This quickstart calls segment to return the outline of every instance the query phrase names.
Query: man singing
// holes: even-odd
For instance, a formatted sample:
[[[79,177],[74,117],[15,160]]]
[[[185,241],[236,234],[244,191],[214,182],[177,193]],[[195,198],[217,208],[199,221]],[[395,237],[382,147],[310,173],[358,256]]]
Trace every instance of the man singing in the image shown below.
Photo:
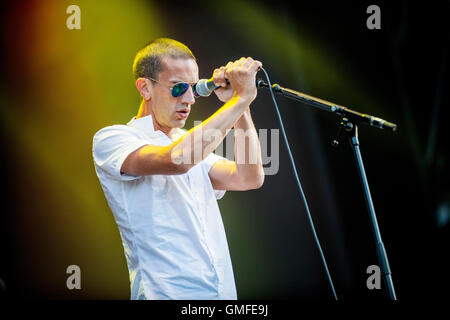
[[[251,116],[249,106],[256,96],[255,76],[262,63],[251,58],[242,58],[214,70],[214,83],[221,87],[214,91],[224,105],[205,121],[188,131],[182,129],[195,101],[193,86],[199,79],[198,67],[193,53],[184,44],[171,39],[161,38],[153,41],[138,52],[133,63],[133,71],[137,87],[142,99],[137,115],[125,125],[114,125],[102,129],[95,134],[93,141],[93,155],[96,172],[121,234],[131,282],[131,299],[237,299],[233,270],[225,232],[217,200],[223,197],[226,190],[252,190],[262,186],[264,178],[259,141]],[[232,127],[235,132],[235,162],[212,153],[222,141]],[[257,161],[245,161],[253,157]]]

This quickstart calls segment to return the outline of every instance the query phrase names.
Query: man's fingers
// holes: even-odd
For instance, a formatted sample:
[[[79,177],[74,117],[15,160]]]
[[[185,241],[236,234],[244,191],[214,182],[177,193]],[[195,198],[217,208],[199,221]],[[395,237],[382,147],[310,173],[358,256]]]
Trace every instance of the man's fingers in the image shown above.
[[[242,65],[246,63],[247,59],[243,57],[240,58],[240,59],[235,62],[236,68],[238,68],[242,66]]]
[[[256,73],[258,70],[262,65],[262,63],[261,62],[250,57],[249,57],[245,59],[245,60],[240,66],[240,71],[251,73]]]
[[[254,83],[255,74],[262,65],[261,62],[250,57],[243,57],[233,62],[229,62],[225,67],[221,67],[219,70],[215,69],[215,73],[217,80],[216,85],[224,86],[222,81],[227,81],[224,79],[228,79],[232,85],[232,89],[234,90],[234,94],[244,97],[244,99],[252,100],[257,96],[256,87]]]
[[[229,62],[225,67],[221,67],[220,72],[224,72],[223,73],[223,78],[221,73],[218,82],[214,84],[224,86],[226,85],[226,79],[231,79],[233,73],[236,72],[239,74],[255,74],[262,65],[261,62],[250,57],[243,57],[233,62]]]
[[[247,62],[248,58],[245,58],[243,57],[238,60],[236,60],[233,62],[229,62],[226,66],[226,71],[225,69],[226,74],[225,74],[226,76],[231,74],[235,71],[240,72]]]
[[[232,66],[228,66],[227,64],[227,67],[232,69],[235,70],[240,70],[243,64],[245,64],[246,60],[247,59],[243,57],[238,60],[234,61],[231,65]]]
[[[226,73],[230,70],[231,73],[231,69],[233,66],[233,62],[229,61],[231,62],[228,62],[226,66],[224,67],[222,71],[223,77],[223,85],[221,86],[226,87],[228,85],[226,81],[227,77],[228,74]]]
[[[231,74],[232,70],[234,66],[234,63],[230,61],[225,67],[224,70],[224,74],[225,78],[228,78]]]
[[[256,73],[262,66],[262,62],[261,62],[257,60],[253,60],[251,64],[250,64],[248,68],[250,72],[251,71]]]
[[[225,73],[225,66],[224,68],[223,66],[219,68],[214,70],[213,77],[214,83],[216,86],[220,86],[224,87],[226,86]]]
[[[244,63],[242,63],[241,68],[245,70],[248,69],[253,62],[254,60],[250,57],[249,57],[245,59]]]

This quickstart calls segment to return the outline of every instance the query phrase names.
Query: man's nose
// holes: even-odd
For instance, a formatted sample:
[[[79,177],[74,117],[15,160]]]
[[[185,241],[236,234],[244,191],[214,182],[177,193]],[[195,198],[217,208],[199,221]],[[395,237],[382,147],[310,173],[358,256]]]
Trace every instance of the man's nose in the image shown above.
[[[190,104],[194,104],[195,102],[195,98],[192,86],[190,86],[188,90],[182,96],[182,103]]]

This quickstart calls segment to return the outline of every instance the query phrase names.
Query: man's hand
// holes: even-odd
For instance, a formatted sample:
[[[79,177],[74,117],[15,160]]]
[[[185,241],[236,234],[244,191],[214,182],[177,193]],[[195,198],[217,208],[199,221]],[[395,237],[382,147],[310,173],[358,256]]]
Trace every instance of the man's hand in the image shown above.
[[[230,62],[226,65],[214,70],[213,77],[215,85],[221,87],[214,91],[220,101],[226,103],[235,95],[248,100],[250,104],[255,98],[257,94],[257,89],[255,84],[256,80],[256,73],[262,65],[260,61],[249,58],[242,58],[234,62]],[[228,86],[225,79],[228,79],[230,83]]]

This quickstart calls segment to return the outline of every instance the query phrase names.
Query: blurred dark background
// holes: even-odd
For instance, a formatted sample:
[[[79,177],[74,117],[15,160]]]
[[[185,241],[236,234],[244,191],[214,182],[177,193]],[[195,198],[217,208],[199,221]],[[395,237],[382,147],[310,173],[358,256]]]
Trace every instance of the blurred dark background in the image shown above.
[[[155,37],[173,37],[189,46],[198,59],[200,78],[210,78],[213,69],[243,56],[251,56],[262,61],[273,82],[396,123],[399,128],[395,133],[361,125],[359,131],[362,155],[382,236],[388,255],[398,300],[447,299],[448,295],[450,194],[446,132],[449,100],[448,67],[449,28],[447,22],[450,2],[376,1],[343,2],[235,1],[212,2],[100,1],[47,1],[8,1],[2,4],[1,116],[3,203],[1,219],[0,291],[5,298],[84,299],[129,299],[128,273],[118,230],[94,172],[91,153],[93,134],[103,126],[127,122],[137,113],[139,98],[132,76],[131,67],[135,52]],[[276,175],[267,175],[262,189],[246,192],[228,192],[219,203],[227,233],[239,299],[293,299],[327,301],[333,298],[294,178],[280,132],[279,147],[279,169]],[[345,136],[341,133],[339,148],[331,148],[340,119],[332,114],[277,96],[286,131],[316,228],[339,298],[343,300],[388,300],[385,283],[380,290],[367,290],[367,266],[378,264],[373,235],[352,150]],[[268,90],[261,89],[251,109],[256,129],[280,129]],[[205,120],[221,105],[212,97],[195,103],[186,128],[191,128],[195,120]],[[66,268],[72,264],[80,265],[82,273],[82,290],[68,290]],[[81,8],[81,30],[68,30],[66,7],[73,3]],[[381,30],[368,30],[366,8],[374,3],[381,8]]]

